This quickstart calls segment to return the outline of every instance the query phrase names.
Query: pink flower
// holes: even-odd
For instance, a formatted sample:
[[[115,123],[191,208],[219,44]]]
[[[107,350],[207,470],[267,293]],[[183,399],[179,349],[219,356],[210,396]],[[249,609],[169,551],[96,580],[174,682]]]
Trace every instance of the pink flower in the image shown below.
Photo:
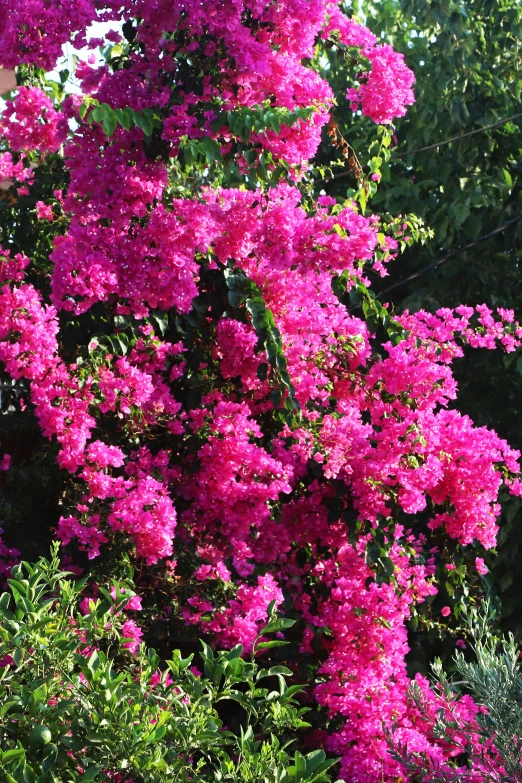
[[[124,611],[142,611],[142,598],[137,595],[132,595],[127,601],[123,607]],[[116,599],[116,589],[114,586],[110,588],[110,593],[113,599]],[[128,591],[124,588],[120,588],[120,593],[128,594]]]
[[[38,219],[53,220],[54,218],[53,212],[51,206],[46,204],[42,201],[36,201],[36,210]]]
[[[475,560],[475,567],[478,573],[482,575],[486,575],[489,571],[483,559],[484,558],[477,557]]]
[[[52,101],[42,90],[36,87],[20,87],[15,98],[7,102],[0,125],[3,135],[13,151],[30,151],[38,149],[39,152],[56,152],[67,137],[68,125],[64,115],[54,109]]]
[[[122,630],[121,628],[122,637],[128,639],[122,646],[127,649],[132,653],[135,653],[138,649],[144,632],[137,625],[134,621],[129,619],[122,624]]]
[[[444,606],[441,610],[441,615],[444,617],[448,617],[451,613],[451,608],[448,606]]]

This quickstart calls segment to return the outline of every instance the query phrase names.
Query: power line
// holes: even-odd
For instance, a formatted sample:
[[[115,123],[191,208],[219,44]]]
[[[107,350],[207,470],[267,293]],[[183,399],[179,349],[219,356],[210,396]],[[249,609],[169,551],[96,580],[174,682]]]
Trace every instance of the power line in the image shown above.
[[[509,122],[522,117],[522,112],[487,126],[482,127],[448,139],[423,147],[408,151],[391,155],[389,159],[397,159],[406,157],[417,153],[431,150],[460,140],[464,138],[490,130],[501,126]],[[313,184],[327,183],[350,175],[352,171],[345,171],[323,180],[316,180]]]
[[[390,291],[402,286],[421,276],[425,273],[440,266],[456,256],[460,255],[484,241],[502,232],[512,225],[522,220],[522,215],[519,215],[485,235],[478,238],[472,242],[452,252],[435,262],[424,267],[417,272],[390,286],[381,291],[378,295],[379,298]]]
[[[401,158],[411,154],[417,154],[415,153],[426,151],[437,148],[444,145],[452,143],[466,137],[487,131],[501,126],[522,116],[522,112],[507,118],[499,121],[490,125],[470,131],[455,137],[423,147],[414,150],[396,154],[390,156],[390,158]]]

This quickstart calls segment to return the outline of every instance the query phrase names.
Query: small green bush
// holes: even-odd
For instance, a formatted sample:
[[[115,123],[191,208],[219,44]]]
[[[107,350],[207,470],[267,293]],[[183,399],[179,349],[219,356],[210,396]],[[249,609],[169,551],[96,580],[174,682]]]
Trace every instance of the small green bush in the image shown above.
[[[24,563],[14,569],[9,592],[0,596],[0,779],[6,783],[79,783],[111,781],[118,783],[139,783],[240,781],[246,783],[327,783],[329,767],[336,763],[319,750],[303,755],[288,749],[297,730],[307,725],[295,698],[301,686],[288,686],[284,678],[292,673],[283,666],[261,669],[254,654],[246,661],[241,646],[216,654],[202,642],[202,676],[191,670],[192,656],[185,658],[176,650],[170,660],[162,662],[154,650],[146,650],[143,644],[134,656],[124,649],[123,610],[131,594],[100,589],[104,599],[91,602],[86,616],[77,609],[84,583],[70,581],[68,573],[60,570],[56,550],[50,560],[42,559],[34,566]],[[228,730],[218,715],[221,704],[237,704],[238,731]],[[273,609],[263,635],[279,631],[292,623],[274,616]],[[280,642],[257,642],[256,648]]]

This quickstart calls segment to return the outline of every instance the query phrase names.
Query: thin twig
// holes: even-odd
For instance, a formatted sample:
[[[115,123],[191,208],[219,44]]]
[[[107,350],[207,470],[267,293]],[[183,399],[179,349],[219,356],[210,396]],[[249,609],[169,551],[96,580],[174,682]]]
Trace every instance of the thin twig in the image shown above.
[[[390,156],[390,158],[401,158],[411,154],[417,154],[415,153],[426,151],[437,148],[444,145],[452,143],[466,137],[487,131],[501,126],[522,116],[522,112],[487,126],[482,127],[448,139],[417,149],[396,154]]]

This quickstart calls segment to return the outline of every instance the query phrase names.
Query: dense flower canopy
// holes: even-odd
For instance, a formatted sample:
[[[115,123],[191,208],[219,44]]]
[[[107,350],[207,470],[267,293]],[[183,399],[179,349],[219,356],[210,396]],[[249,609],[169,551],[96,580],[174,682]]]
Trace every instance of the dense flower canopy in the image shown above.
[[[407,694],[407,622],[422,601],[437,594],[435,575],[447,543],[474,546],[473,559],[495,545],[501,486],[520,493],[518,454],[492,432],[476,426],[454,408],[457,390],[451,366],[467,346],[515,350],[522,333],[512,313],[482,307],[412,313],[394,319],[381,308],[379,330],[347,305],[350,294],[367,291],[371,274],[384,274],[408,228],[400,222],[386,225],[354,201],[310,196],[309,172],[335,100],[331,89],[312,67],[318,45],[335,45],[357,53],[359,71],[343,99],[377,123],[389,124],[413,102],[413,75],[398,54],[328,0],[201,0],[54,1],[0,0],[0,64],[26,75],[1,115],[0,171],[17,206],[49,169],[56,173],[55,188],[37,201],[34,218],[53,244],[45,257],[29,258],[12,232],[3,229],[0,304],[0,358],[4,380],[13,388],[6,412],[35,414],[43,435],[58,446],[56,458],[65,488],[55,523],[58,538],[92,560],[121,541],[138,559],[191,588],[179,600],[184,621],[229,646],[241,642],[249,650],[272,601],[301,616],[299,650],[319,662],[314,696],[333,728],[323,739],[329,749],[342,755],[342,776],[360,783],[397,780],[401,769],[387,752],[383,726],[396,722],[399,737],[443,764],[452,751],[436,744]],[[53,96],[37,73],[54,68],[66,41],[77,47],[103,45],[104,61],[89,56],[76,67],[82,94]],[[89,41],[86,29],[95,19],[114,23],[102,41]]]

